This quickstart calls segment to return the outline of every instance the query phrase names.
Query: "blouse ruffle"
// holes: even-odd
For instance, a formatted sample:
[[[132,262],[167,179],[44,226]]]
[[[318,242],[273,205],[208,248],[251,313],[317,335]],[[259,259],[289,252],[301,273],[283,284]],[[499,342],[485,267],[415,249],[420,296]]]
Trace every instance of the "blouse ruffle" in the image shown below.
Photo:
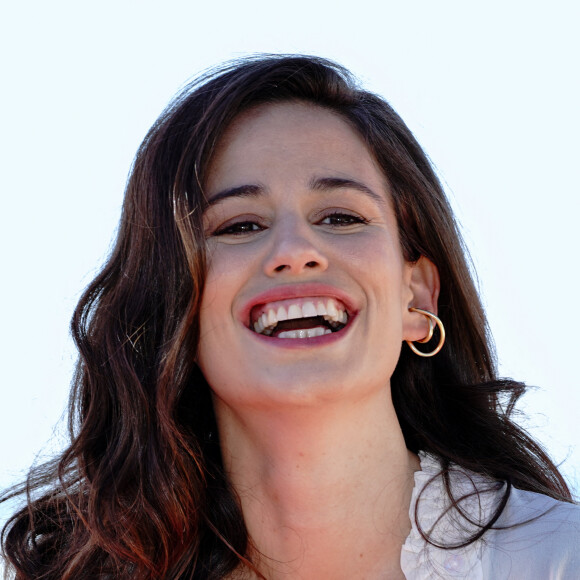
[[[415,473],[415,484],[409,510],[412,529],[401,551],[401,566],[407,580],[430,580],[439,578],[484,580],[482,558],[484,539],[479,539],[464,547],[459,546],[482,529],[480,525],[488,522],[493,515],[501,498],[502,485],[456,466],[450,470],[450,483],[453,496],[458,503],[462,513],[453,507],[446,491],[439,461],[431,455],[420,452],[421,470]],[[430,538],[432,543],[427,542],[421,531]],[[438,546],[458,546],[446,549]]]

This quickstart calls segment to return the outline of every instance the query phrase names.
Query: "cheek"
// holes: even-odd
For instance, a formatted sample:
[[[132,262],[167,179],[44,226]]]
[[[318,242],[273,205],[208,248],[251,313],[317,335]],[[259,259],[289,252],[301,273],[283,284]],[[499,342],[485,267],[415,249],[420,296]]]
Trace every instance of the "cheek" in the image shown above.
[[[218,269],[219,263],[213,261],[208,270],[201,302],[200,315],[200,341],[198,353],[198,359],[200,363],[210,355],[216,349],[219,342],[223,340],[221,337],[226,327],[227,316],[231,311],[232,298],[234,290],[232,280],[225,274],[225,270]]]
[[[368,317],[365,321],[368,326],[369,337],[372,341],[376,341],[385,349],[389,344],[397,357],[403,340],[403,322],[406,310],[406,305],[410,299],[405,264],[398,246],[388,238],[380,237],[371,243],[364,245],[360,248],[351,248],[350,261],[354,278],[358,280],[366,296],[369,310]]]
[[[244,268],[242,260],[236,258],[228,248],[222,248],[218,246],[209,252],[208,261],[208,269],[202,299],[202,319],[208,317],[213,318],[225,314],[228,310],[227,303],[232,301],[235,293],[235,289],[241,272]]]
[[[231,309],[231,302],[228,298],[228,284],[224,282],[222,277],[208,277],[204,291],[200,313],[200,337],[197,356],[197,363],[210,386],[219,380],[219,373],[225,357],[231,356],[228,347],[227,333],[228,323],[228,314]]]
[[[402,288],[405,284],[404,263],[400,249],[388,238],[381,237],[369,243],[358,244],[345,250],[344,255],[350,264],[350,268],[356,278],[360,280],[362,284],[366,283],[369,290],[378,293],[374,296],[379,302],[389,298],[400,297]]]
[[[248,282],[260,274],[263,257],[263,249],[259,243],[231,244],[216,243],[208,250],[208,268],[202,300],[202,309],[200,322],[202,327],[210,321],[214,324],[219,321],[224,321],[226,317],[233,318],[233,309],[237,300],[241,299],[242,293]]]
[[[260,256],[260,247],[256,244],[234,244],[216,243],[208,252],[208,266],[206,287],[214,285],[219,287],[223,284],[227,285],[240,284],[251,272],[255,272],[259,262]]]
[[[200,311],[200,342],[198,352],[198,363],[207,379],[223,366],[223,362],[228,356],[232,356],[235,348],[235,339],[236,321],[234,315],[234,308],[235,302],[246,279],[249,268],[247,261],[231,255],[241,252],[230,251],[236,249],[231,247],[217,247],[210,254],[207,274],[202,299]]]

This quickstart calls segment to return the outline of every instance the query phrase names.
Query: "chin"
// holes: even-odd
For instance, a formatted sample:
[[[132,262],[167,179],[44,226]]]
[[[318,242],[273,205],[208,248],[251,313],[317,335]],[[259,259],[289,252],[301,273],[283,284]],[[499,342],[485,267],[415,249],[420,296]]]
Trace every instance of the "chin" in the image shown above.
[[[301,407],[313,407],[334,402],[348,402],[371,395],[373,391],[383,391],[389,384],[389,376],[382,372],[371,375],[367,372],[362,375],[356,372],[350,373],[340,365],[329,371],[327,364],[324,369],[319,365],[292,365],[285,369],[280,365],[266,376],[260,374],[246,373],[243,382],[216,377],[208,381],[217,397],[231,408],[254,407],[280,408],[296,406]]]

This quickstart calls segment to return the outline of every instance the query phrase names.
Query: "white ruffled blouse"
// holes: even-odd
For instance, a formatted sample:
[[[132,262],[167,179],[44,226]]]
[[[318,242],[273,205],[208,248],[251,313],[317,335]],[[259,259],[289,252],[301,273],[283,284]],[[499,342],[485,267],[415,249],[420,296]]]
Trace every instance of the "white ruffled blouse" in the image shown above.
[[[457,467],[450,472],[451,490],[461,509],[470,519],[465,518],[454,508],[450,508],[450,501],[445,489],[438,459],[420,452],[421,470],[415,473],[415,484],[410,507],[411,531],[402,549],[401,566],[407,580],[461,579],[474,580],[580,580],[580,506],[558,501],[543,495],[512,488],[507,504],[497,522],[480,538],[467,546],[445,549],[428,543],[421,534],[417,521],[422,531],[437,545],[446,546],[459,545],[479,531],[479,524],[489,521],[503,497],[504,486],[479,475]]]

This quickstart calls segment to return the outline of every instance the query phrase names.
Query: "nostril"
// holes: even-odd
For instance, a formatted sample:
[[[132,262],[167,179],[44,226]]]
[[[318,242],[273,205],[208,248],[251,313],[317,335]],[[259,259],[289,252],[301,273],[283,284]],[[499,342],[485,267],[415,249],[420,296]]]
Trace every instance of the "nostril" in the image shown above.
[[[285,264],[281,264],[274,268],[275,273],[276,272],[281,272],[287,269],[288,268],[292,269],[292,266]],[[305,269],[306,268],[315,268],[319,266],[319,262],[315,261],[310,261],[304,264]]]

